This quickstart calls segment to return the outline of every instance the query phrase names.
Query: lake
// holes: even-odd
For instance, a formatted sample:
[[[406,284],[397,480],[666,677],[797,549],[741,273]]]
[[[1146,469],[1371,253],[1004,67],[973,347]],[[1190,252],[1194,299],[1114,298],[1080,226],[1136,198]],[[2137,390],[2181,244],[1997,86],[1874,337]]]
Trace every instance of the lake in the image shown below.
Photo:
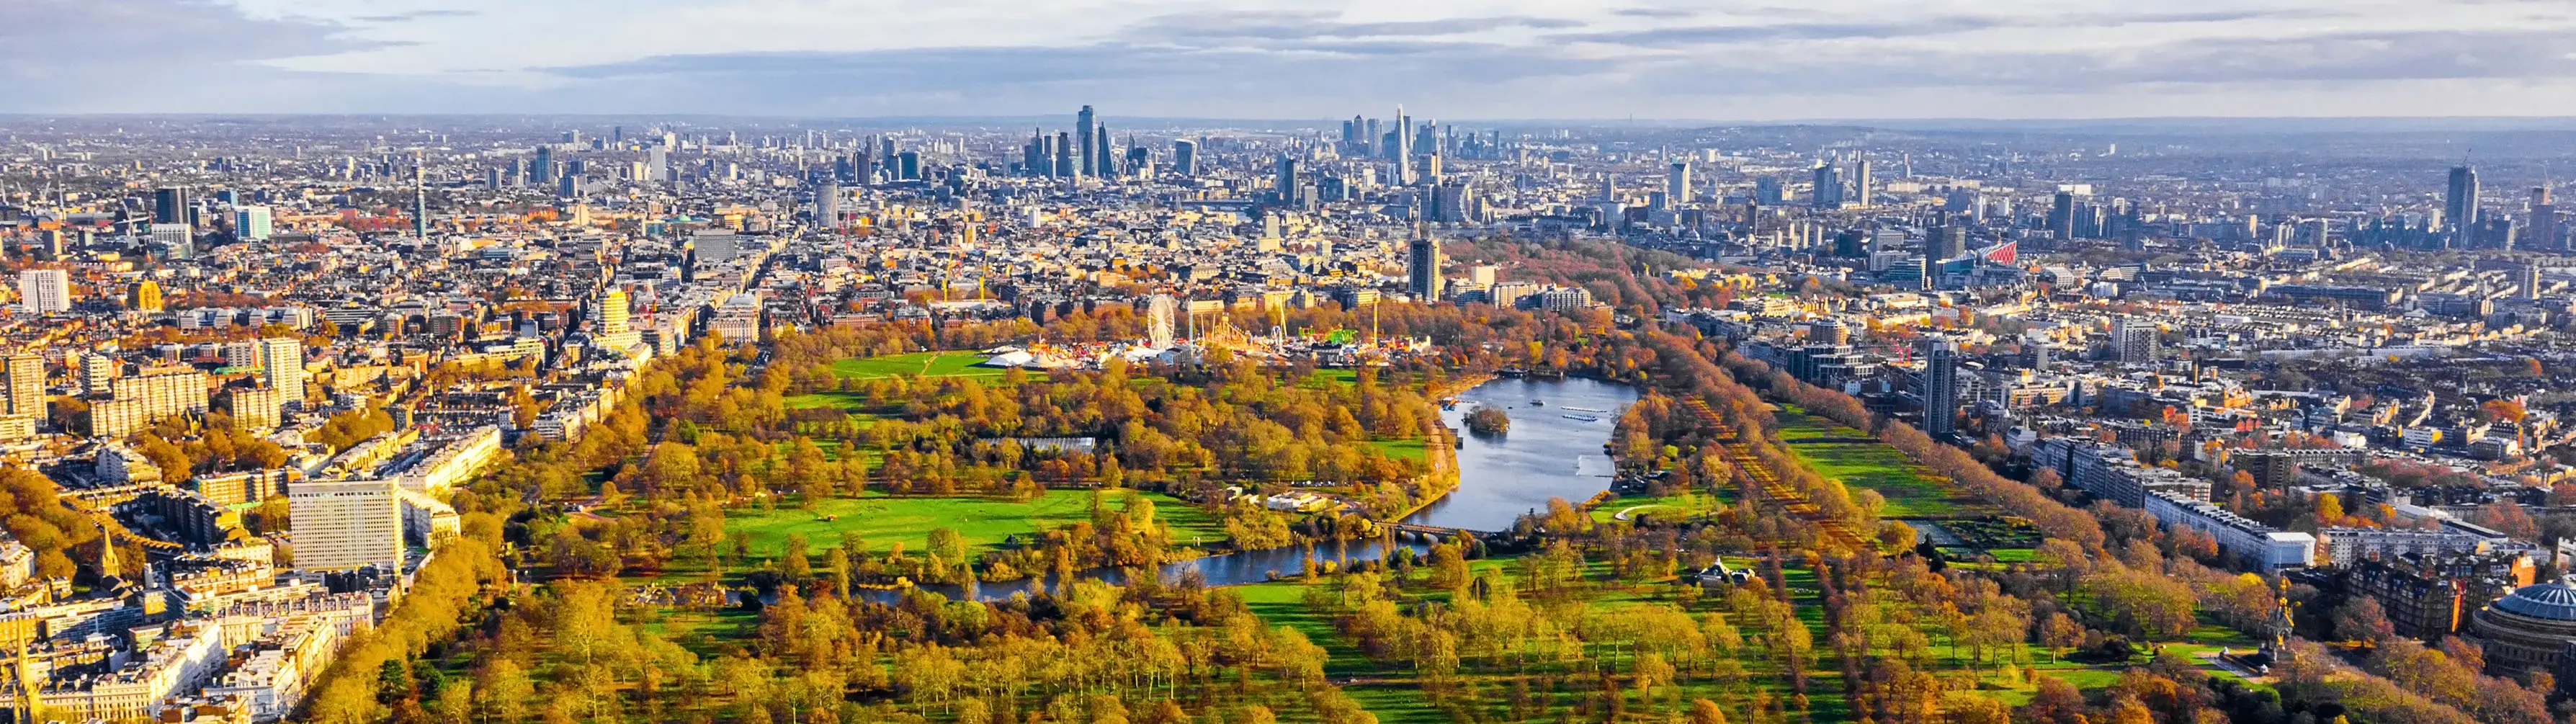
[[[1634,387],[1582,378],[1551,380],[1497,378],[1460,395],[1455,409],[1442,411],[1442,420],[1465,437],[1457,453],[1460,484],[1449,496],[1406,518],[1404,522],[1486,531],[1508,530],[1521,513],[1543,509],[1552,496],[1579,503],[1608,488],[1614,468],[1603,450],[1622,411],[1639,397]],[[1340,559],[1344,551],[1326,543],[1222,554],[1166,564],[1160,569],[1164,582],[1177,581],[1195,569],[1210,586],[1262,583],[1274,575],[1297,575],[1310,552],[1320,562]],[[1505,434],[1490,437],[1464,432],[1463,415],[1478,405],[1502,407],[1511,421]],[[1042,579],[979,584],[971,593],[978,599],[996,600],[1037,589]],[[1346,550],[1349,560],[1379,559],[1389,544],[1425,552],[1427,545],[1409,542],[1351,541]],[[1082,576],[1113,582],[1124,581],[1123,571],[1103,569],[1083,572]],[[900,597],[899,591],[862,591],[868,599],[890,602]],[[953,598],[969,593],[954,586],[923,586]],[[1567,415],[1597,418],[1583,421]]]
[[[1491,381],[1460,395],[1455,409],[1442,411],[1443,421],[1464,435],[1458,454],[1460,485],[1451,495],[1404,520],[1411,523],[1487,531],[1506,530],[1523,513],[1543,509],[1552,496],[1579,503],[1609,487],[1613,466],[1603,450],[1622,411],[1639,397],[1634,387],[1589,379],[1543,380],[1502,378]],[[1507,433],[1491,437],[1465,432],[1464,415],[1478,405],[1502,407],[1510,419]],[[1599,418],[1591,421],[1568,418],[1568,414]]]

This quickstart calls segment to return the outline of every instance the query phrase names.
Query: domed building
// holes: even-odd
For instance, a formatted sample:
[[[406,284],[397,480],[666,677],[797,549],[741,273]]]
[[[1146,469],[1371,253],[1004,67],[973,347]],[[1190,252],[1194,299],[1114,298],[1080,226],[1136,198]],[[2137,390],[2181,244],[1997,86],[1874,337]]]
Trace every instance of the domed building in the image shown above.
[[[2576,640],[2576,575],[2523,587],[2474,612],[2470,630],[2483,641],[2487,665],[2498,674],[2517,673],[2533,669],[2550,672],[2563,682],[2570,680],[2564,675],[2569,662],[2568,649]]]

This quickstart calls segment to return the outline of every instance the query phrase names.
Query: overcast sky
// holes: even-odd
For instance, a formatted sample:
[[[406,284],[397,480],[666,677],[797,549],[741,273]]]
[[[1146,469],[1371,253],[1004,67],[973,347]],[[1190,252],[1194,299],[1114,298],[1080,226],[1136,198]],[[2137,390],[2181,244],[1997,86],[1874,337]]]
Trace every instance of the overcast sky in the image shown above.
[[[1385,114],[1399,102],[1425,117],[1764,120],[1814,118],[2258,116],[2576,116],[2576,0],[1909,0],[1301,0],[0,0],[0,112],[386,112],[683,113],[832,116],[1056,114],[1090,103],[1107,115],[1306,119]]]

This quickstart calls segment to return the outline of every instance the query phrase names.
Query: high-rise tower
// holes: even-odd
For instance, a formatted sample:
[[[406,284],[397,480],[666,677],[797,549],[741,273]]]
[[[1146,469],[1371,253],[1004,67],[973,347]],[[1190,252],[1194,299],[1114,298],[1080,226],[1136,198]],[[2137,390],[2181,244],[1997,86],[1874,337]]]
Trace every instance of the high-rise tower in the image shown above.
[[[1924,384],[1920,394],[1923,407],[1923,433],[1942,440],[1955,432],[1955,417],[1960,405],[1961,388],[1958,377],[1959,349],[1957,341],[1946,338],[1932,337],[1923,341],[1925,366],[1922,375]]]
[[[2479,220],[2478,196],[2480,191],[2476,172],[2470,165],[2451,168],[2445,202],[2445,228],[2455,234],[2467,234],[2475,228]]]
[[[425,240],[427,236],[428,222],[426,207],[425,174],[423,167],[425,163],[423,152],[416,151],[412,170],[415,189],[413,213],[413,223],[415,238]]]
[[[1092,106],[1085,104],[1077,114],[1078,158],[1077,175],[1086,176],[1098,175],[1095,153],[1094,127],[1096,122],[1096,114]]]
[[[1408,264],[1408,290],[1418,301],[1429,303],[1438,301],[1442,292],[1442,279],[1440,275],[1441,253],[1437,239],[1418,223],[1416,236],[1409,245]]]

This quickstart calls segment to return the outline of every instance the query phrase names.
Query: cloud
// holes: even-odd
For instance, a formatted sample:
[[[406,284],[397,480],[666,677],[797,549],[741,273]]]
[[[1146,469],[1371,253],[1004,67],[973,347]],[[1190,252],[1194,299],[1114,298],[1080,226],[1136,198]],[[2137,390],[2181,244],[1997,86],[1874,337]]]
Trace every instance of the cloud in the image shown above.
[[[1092,102],[1128,115],[1315,118],[1402,102],[1448,115],[1495,117],[1819,117],[1851,110],[1899,115],[2026,108],[2053,115],[2114,108],[2206,113],[2222,97],[2230,113],[2318,113],[2317,98],[2381,113],[2576,113],[2576,47],[2576,19],[2536,16],[2529,5],[2465,2],[2359,5],[2320,0],[2133,5],[2104,0],[1995,0],[1951,5],[1858,0],[1603,4],[1562,0],[1384,3],[1312,0],[1293,6],[1242,0],[1221,11],[1158,12],[1170,5],[1109,0],[1065,0],[1031,11],[997,0],[652,0],[568,34],[528,29],[560,27],[568,10],[556,4],[469,0],[413,12],[387,12],[373,0],[0,0],[0,111],[642,112],[819,115],[988,115],[1047,113]],[[875,23],[906,13],[926,20],[920,33],[889,34]],[[143,92],[100,92],[102,78],[147,79]]]
[[[630,102],[657,98],[708,98],[725,105],[830,115],[855,115],[1034,111],[1114,98],[1136,114],[1179,115],[1205,112],[1208,101],[1222,99],[1233,106],[1284,109],[1294,104],[1337,110],[1366,102],[1394,103],[1414,94],[1448,93],[1461,88],[1547,82],[1616,70],[1616,64],[1497,44],[1384,40],[1309,45],[1286,41],[1285,48],[1110,44],[1063,48],[957,48],[846,53],[778,53],[670,55],[619,63],[547,69],[595,92],[614,92]]]
[[[136,94],[158,103],[179,104],[228,87],[247,96],[264,96],[276,75],[257,61],[348,51],[366,45],[343,37],[344,25],[307,18],[252,18],[212,0],[0,0],[0,86],[10,89],[0,108],[93,108],[130,101]]]
[[[1614,10],[1612,14],[1616,16],[1646,18],[1669,19],[1691,17],[1697,15],[1697,11],[1674,8],[1631,7]]]
[[[1337,13],[1321,11],[1238,11],[1163,15],[1133,25],[1121,36],[1139,42],[1253,39],[1290,40],[1397,37],[1434,37],[1462,35],[1513,28],[1564,29],[1584,26],[1582,22],[1568,19],[1525,16],[1470,17],[1415,21],[1346,22]]]
[[[481,14],[475,11],[452,9],[427,9],[394,14],[358,16],[350,19],[357,21],[371,23],[397,23],[429,18],[460,17],[473,17]]]

